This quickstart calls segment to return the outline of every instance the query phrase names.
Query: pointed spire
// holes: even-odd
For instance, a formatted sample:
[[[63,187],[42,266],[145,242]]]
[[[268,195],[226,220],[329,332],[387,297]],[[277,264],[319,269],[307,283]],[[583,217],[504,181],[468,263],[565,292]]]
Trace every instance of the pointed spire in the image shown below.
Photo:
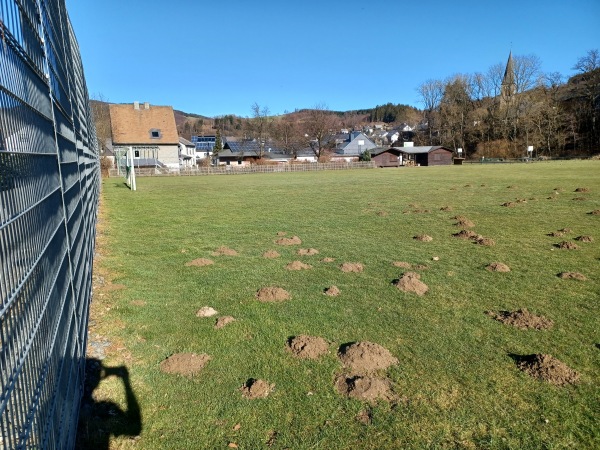
[[[511,101],[513,96],[516,94],[516,87],[514,67],[512,55],[512,51],[511,49],[508,59],[503,78],[501,85],[501,102],[507,103]]]

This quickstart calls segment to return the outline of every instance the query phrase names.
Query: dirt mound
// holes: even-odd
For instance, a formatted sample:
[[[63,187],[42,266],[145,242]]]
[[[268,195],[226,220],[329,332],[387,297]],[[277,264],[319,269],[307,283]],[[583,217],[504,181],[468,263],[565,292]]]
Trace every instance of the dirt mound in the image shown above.
[[[266,302],[275,302],[287,300],[291,298],[291,295],[285,290],[281,288],[277,287],[263,287],[256,293],[256,297],[259,301]]]
[[[318,250],[313,248],[308,248],[310,249],[299,249],[298,251],[298,255],[303,256],[312,256],[320,253],[319,252]]]
[[[582,281],[586,281],[588,279],[583,274],[576,272],[562,272],[557,275],[557,276],[562,279],[573,279]]]
[[[470,220],[465,218],[460,220],[453,225],[464,228],[471,228],[475,226],[475,223]]]
[[[514,326],[520,329],[530,329],[543,330],[551,328],[553,325],[553,321],[542,316],[535,315],[524,308],[514,311],[500,311],[496,312],[492,311],[487,311],[486,314],[496,320],[508,325]]]
[[[223,316],[218,318],[215,324],[214,328],[216,329],[220,329],[231,323],[235,321],[235,318],[231,316]]]
[[[458,238],[461,239],[473,239],[477,237],[477,233],[474,232],[470,230],[464,230],[464,229],[457,233],[454,233],[453,236]]]
[[[475,240],[475,243],[479,245],[486,246],[495,246],[495,241],[492,239],[487,237],[481,236],[477,236]]]
[[[219,313],[216,310],[209,306],[204,306],[197,311],[196,314],[197,317],[210,317],[215,315]]]
[[[192,261],[187,262],[185,265],[189,267],[192,266],[196,267],[200,267],[214,264],[214,261],[204,258],[199,258]]]
[[[349,272],[363,272],[364,268],[364,266],[360,263],[343,263],[340,267],[343,273],[344,272],[348,273]]]
[[[390,380],[386,378],[382,378],[356,375],[349,377],[342,375],[335,380],[335,387],[339,394],[359,400],[366,401],[373,404],[379,401],[385,401],[389,402],[395,400],[396,396],[393,393]]]
[[[557,231],[559,231],[565,233],[571,233],[573,229],[566,227],[564,228],[563,228]]]
[[[306,264],[300,261],[294,261],[285,266],[287,270],[307,270],[312,268],[312,266],[308,264]]]
[[[393,266],[401,268],[405,268],[409,269],[413,266],[410,263],[401,261],[394,261],[392,264]]]
[[[334,262],[336,258],[326,257],[322,259],[321,262],[328,263]]]
[[[211,359],[209,355],[204,354],[186,353],[178,353],[172,355],[160,363],[160,370],[163,372],[173,374],[178,374],[190,377],[200,372]]]
[[[574,192],[584,193],[589,192],[590,192],[590,189],[585,187],[577,187]]]
[[[334,285],[324,290],[324,294],[328,296],[336,296],[340,295],[341,292],[337,286]]]
[[[372,422],[372,412],[368,409],[362,409],[355,417],[355,419],[359,422],[365,425],[370,425]]]
[[[352,374],[369,374],[381,370],[387,370],[390,366],[398,364],[398,359],[393,356],[388,350],[376,343],[366,341],[342,345],[338,352],[338,356],[344,366],[349,369]]]
[[[291,351],[294,356],[307,359],[316,359],[329,352],[329,343],[324,339],[320,337],[304,335],[288,338],[287,347],[289,351]]]
[[[487,270],[493,272],[510,272],[510,268],[506,264],[499,262],[493,262],[486,267]]]
[[[572,242],[566,241],[564,241],[554,245],[558,248],[560,249],[575,250],[579,248],[578,245]]]
[[[516,203],[514,202],[506,202],[501,205],[501,206],[508,207],[515,207],[516,205]]]
[[[262,256],[265,258],[271,259],[280,257],[281,256],[277,251],[273,250],[269,250],[269,251],[264,252]]]
[[[554,237],[562,237],[566,234],[564,232],[560,231],[553,231],[555,232],[548,233],[547,236]]]
[[[303,242],[301,240],[298,236],[294,236],[291,238],[281,238],[275,241],[276,244],[284,246],[299,245]]]
[[[270,392],[274,389],[274,384],[270,384],[262,379],[257,379],[250,378],[246,382],[240,389],[244,398],[251,399],[264,398],[268,396]]]
[[[411,292],[415,293],[420,296],[424,295],[428,290],[428,286],[420,280],[420,274],[413,272],[405,272],[399,279],[394,282],[395,286],[400,290],[404,292]]]
[[[592,211],[589,213],[587,214],[594,215],[600,215],[600,209]]]
[[[433,239],[431,236],[424,234],[420,235],[417,235],[413,237],[413,239],[423,242],[429,242],[433,240]]]
[[[575,240],[586,243],[590,243],[593,242],[593,238],[591,236],[583,235],[575,238]]]
[[[520,357],[517,363],[518,368],[531,376],[540,380],[546,381],[554,385],[563,386],[567,384],[572,384],[577,382],[579,378],[579,374],[575,371],[559,360],[548,354],[533,354]]]
[[[214,256],[237,256],[238,252],[225,246],[221,246],[211,254]]]
[[[450,206],[444,206],[439,209],[442,211],[449,212],[453,210],[454,209]]]

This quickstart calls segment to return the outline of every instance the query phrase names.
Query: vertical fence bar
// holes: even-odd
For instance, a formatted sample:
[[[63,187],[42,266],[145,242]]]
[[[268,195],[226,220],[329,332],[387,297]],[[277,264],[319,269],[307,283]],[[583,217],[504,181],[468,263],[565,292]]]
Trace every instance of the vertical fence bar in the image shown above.
[[[87,330],[100,177],[97,143],[79,49],[63,0],[0,0],[0,382],[0,449],[41,448],[70,448],[74,445],[79,404],[83,390]]]

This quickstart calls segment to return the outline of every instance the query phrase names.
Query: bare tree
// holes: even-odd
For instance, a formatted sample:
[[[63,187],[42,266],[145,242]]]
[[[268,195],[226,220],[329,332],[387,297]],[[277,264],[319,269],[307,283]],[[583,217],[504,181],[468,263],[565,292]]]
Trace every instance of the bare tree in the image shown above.
[[[296,157],[298,152],[304,147],[304,136],[300,129],[299,125],[293,118],[288,115],[285,115],[273,124],[273,128],[272,135],[279,147],[287,153]]]
[[[106,143],[112,139],[111,122],[110,117],[109,100],[101,93],[97,93],[92,95],[90,106],[96,129],[96,134],[100,150],[103,152],[106,147]]]
[[[256,101],[252,106],[252,117],[247,121],[246,126],[247,136],[251,139],[256,141],[258,148],[255,155],[260,159],[264,156],[265,146],[270,136],[273,120],[270,114],[269,108],[265,106],[261,107]]]
[[[420,99],[424,106],[425,117],[427,121],[427,126],[429,138],[429,144],[432,145],[435,123],[435,115],[440,105],[444,92],[444,83],[439,80],[429,79],[418,86],[417,91],[420,96]]]
[[[579,58],[576,63],[571,69],[575,70],[580,73],[592,72],[593,71],[600,68],[600,53],[597,49],[593,49],[588,51],[586,56]]]
[[[532,54],[533,55],[517,56],[513,57],[514,76],[516,88],[516,93],[519,94],[531,89],[537,84],[541,74],[540,70],[541,68],[541,61],[537,56]]]
[[[331,134],[333,134],[335,128],[338,123],[337,116],[328,109],[327,105],[321,103],[314,106],[314,108],[308,111],[308,115],[305,124],[305,134],[308,141],[308,144],[317,158],[321,158],[325,150]]]

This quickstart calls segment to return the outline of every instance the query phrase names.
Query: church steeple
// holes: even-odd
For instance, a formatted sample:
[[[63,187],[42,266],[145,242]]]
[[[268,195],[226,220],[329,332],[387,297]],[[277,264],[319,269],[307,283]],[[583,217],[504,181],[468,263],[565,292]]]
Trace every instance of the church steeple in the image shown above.
[[[516,89],[515,76],[512,55],[512,51],[511,49],[508,59],[503,78],[501,85],[501,101],[508,104],[516,93]]]

